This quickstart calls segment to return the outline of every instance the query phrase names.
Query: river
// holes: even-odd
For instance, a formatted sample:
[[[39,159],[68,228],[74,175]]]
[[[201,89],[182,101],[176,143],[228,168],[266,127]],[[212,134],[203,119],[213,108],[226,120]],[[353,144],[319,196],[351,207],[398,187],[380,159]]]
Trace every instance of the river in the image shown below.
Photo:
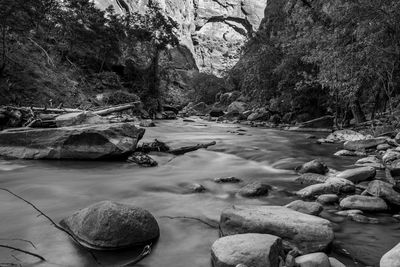
[[[314,140],[306,138],[308,134],[250,127],[231,124],[219,124],[205,121],[187,122],[179,120],[159,122],[156,128],[147,128],[143,141],[161,140],[174,147],[213,141],[218,142],[215,146],[177,157],[165,154],[151,154],[160,164],[155,168],[143,168],[123,163],[107,162],[40,161],[0,161],[0,187],[7,188],[32,202],[57,222],[77,210],[99,201],[110,200],[136,205],[147,209],[155,215],[161,228],[161,235],[151,254],[135,266],[148,267],[210,267],[210,246],[218,237],[218,231],[198,221],[184,218],[171,219],[163,216],[182,217],[195,217],[216,224],[222,210],[234,204],[284,205],[298,198],[291,193],[303,187],[293,182],[297,175],[291,170],[301,163],[320,157],[332,168],[342,170],[351,167],[355,159],[340,159],[333,156],[339,145],[317,145]],[[9,244],[35,252],[45,257],[47,262],[38,264],[34,258],[4,249],[0,249],[0,262],[29,262],[28,266],[97,266],[89,254],[77,246],[63,233],[57,230],[44,218],[38,215],[31,207],[5,192],[0,193],[0,244]],[[351,256],[346,258],[343,254],[333,254],[348,266],[377,266],[381,256],[400,241],[399,224],[359,224],[323,211],[322,216],[331,219],[335,226],[335,238]],[[252,181],[262,181],[275,187],[268,197],[248,199],[237,196],[236,192],[244,184],[215,184],[213,178],[233,176],[243,179],[245,183]],[[102,266],[118,266],[135,258],[135,251],[95,253]],[[194,183],[203,184],[208,190],[204,193],[191,194],[186,187]],[[18,238],[32,241],[37,249],[24,241],[1,240]],[[363,263],[351,259],[361,259]]]

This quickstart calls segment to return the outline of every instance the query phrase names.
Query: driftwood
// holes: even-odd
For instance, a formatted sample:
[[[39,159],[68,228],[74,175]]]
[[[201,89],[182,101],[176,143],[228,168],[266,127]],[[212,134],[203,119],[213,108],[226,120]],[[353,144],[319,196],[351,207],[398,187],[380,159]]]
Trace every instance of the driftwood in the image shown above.
[[[118,112],[124,111],[129,109],[138,108],[141,106],[141,102],[139,101],[137,102],[135,102],[124,105],[112,107],[109,108],[96,111],[92,112],[95,114],[101,116],[106,116],[113,113]]]
[[[25,250],[14,247],[13,246],[5,245],[0,244],[0,247],[5,248],[12,250],[18,251],[26,254],[37,258],[41,260],[42,261],[46,261],[44,257],[38,254],[30,252],[30,251]]]
[[[183,147],[176,149],[171,150],[168,152],[174,155],[182,155],[186,153],[195,151],[203,148],[207,148],[210,146],[216,145],[216,142],[214,141],[209,143],[203,144],[199,144],[192,146]]]

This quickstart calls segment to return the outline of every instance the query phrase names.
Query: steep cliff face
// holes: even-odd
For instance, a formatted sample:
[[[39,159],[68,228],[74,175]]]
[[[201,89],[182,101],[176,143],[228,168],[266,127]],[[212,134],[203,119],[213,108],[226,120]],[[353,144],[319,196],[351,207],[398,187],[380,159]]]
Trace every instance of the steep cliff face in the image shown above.
[[[180,26],[180,39],[181,47],[172,52],[172,59],[173,65],[177,65],[179,70],[192,70],[196,69],[219,76],[223,76],[227,70],[233,67],[239,59],[239,55],[241,48],[248,37],[257,30],[264,16],[264,11],[267,0],[155,0],[168,16],[174,19]],[[105,8],[112,4],[117,12],[124,13],[135,11],[143,11],[148,7],[151,0],[95,0],[99,7]]]

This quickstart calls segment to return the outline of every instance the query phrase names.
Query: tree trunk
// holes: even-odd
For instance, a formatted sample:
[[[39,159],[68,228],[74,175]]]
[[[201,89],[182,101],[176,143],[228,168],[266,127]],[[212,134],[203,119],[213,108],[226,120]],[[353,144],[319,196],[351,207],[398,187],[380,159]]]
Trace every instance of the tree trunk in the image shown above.
[[[153,65],[153,83],[151,92],[150,96],[154,98],[157,102],[156,112],[162,112],[161,96],[160,87],[160,79],[159,60],[161,51],[157,49],[155,55]]]
[[[355,100],[352,104],[351,106],[351,110],[355,120],[355,123],[358,124],[362,123],[366,121],[366,118],[364,112],[363,112],[360,104],[358,100]]]

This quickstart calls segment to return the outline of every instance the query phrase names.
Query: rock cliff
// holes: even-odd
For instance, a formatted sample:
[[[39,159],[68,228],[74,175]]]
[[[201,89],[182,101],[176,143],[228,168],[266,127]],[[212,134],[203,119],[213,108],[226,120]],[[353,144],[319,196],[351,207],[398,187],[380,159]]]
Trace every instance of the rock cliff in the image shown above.
[[[181,46],[171,51],[169,56],[174,67],[179,73],[196,70],[213,74],[217,76],[223,76],[226,70],[230,69],[236,64],[239,59],[241,49],[248,37],[258,30],[260,24],[264,16],[264,10],[266,6],[267,0],[155,0],[165,13],[176,21],[180,26],[180,42]],[[117,12],[124,13],[139,11],[144,11],[152,0],[95,0],[99,7],[105,8],[112,4]]]

